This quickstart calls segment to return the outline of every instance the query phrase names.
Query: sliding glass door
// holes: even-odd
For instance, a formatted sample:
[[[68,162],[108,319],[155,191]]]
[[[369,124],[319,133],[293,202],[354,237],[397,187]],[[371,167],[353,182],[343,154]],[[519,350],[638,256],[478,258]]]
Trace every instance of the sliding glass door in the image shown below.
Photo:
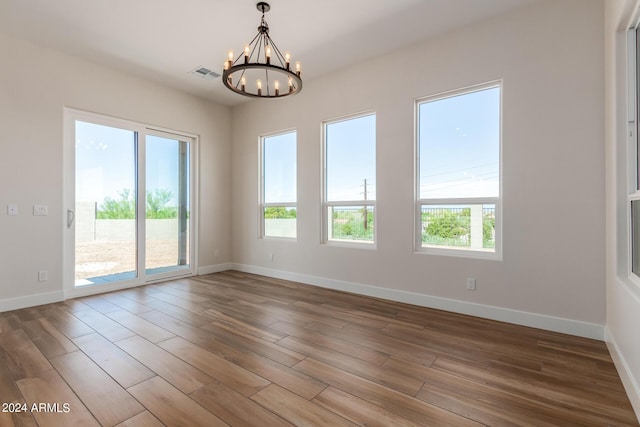
[[[194,138],[148,128],[137,124],[70,110],[67,112],[67,146],[65,158],[68,163],[66,181],[67,222],[65,279],[74,284],[66,288],[75,290],[98,286],[113,288],[139,284],[158,279],[193,274],[193,208],[192,169]]]
[[[190,265],[189,238],[190,201],[189,192],[190,184],[189,175],[190,143],[179,138],[153,133],[146,136],[146,211],[145,270],[148,275],[188,269]]]
[[[75,152],[76,158],[75,177],[75,282],[77,286],[133,279],[138,276],[137,268],[136,203],[136,168],[137,132],[88,122],[76,121],[75,126],[76,139]]]

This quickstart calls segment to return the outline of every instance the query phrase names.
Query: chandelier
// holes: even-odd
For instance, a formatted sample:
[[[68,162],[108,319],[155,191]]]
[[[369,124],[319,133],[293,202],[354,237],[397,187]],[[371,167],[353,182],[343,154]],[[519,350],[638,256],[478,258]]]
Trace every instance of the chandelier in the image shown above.
[[[270,10],[270,5],[265,2],[258,2],[256,7],[262,14],[257,34],[249,44],[244,47],[243,54],[234,59],[234,53],[231,49],[228,54],[228,58],[225,62],[222,80],[225,86],[236,93],[249,97],[266,98],[277,98],[295,94],[302,90],[301,69],[300,61],[295,63],[295,71],[291,69],[290,55],[288,51],[283,55],[269,35],[269,27],[265,19],[265,13]]]

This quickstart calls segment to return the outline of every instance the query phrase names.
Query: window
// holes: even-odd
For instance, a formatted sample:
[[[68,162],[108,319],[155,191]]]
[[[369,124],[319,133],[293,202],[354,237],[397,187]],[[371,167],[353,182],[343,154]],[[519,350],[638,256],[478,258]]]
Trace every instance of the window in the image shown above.
[[[296,171],[296,132],[289,132],[261,138],[262,160],[262,181],[261,189],[262,205],[261,209],[262,225],[262,237],[296,238],[297,222],[297,215],[296,202],[297,198]]]
[[[629,258],[630,278],[640,284],[640,156],[640,142],[637,136],[640,129],[638,122],[638,113],[640,102],[639,89],[640,91],[640,68],[638,64],[640,57],[638,53],[640,34],[637,26],[629,31],[628,44],[628,88],[629,92],[628,117],[629,136],[628,157],[628,183],[626,208],[628,213],[628,232],[630,237]]]
[[[500,167],[501,121],[501,83],[493,83],[418,100],[416,104],[417,121],[417,166],[416,247],[418,251],[454,255],[488,257],[500,257]]]
[[[374,244],[375,238],[376,162],[376,114],[367,114],[324,123],[324,186],[323,225],[325,241]]]

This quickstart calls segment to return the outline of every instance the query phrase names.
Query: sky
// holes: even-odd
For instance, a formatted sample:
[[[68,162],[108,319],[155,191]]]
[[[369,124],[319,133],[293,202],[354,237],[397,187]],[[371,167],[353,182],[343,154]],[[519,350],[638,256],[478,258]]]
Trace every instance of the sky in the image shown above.
[[[86,122],[76,121],[76,201],[81,202],[97,202],[99,207],[107,196],[117,200],[122,190],[127,189],[133,192],[135,185],[135,132]],[[169,189],[175,197],[178,192],[177,178],[178,174],[178,140],[146,135],[146,157],[147,165],[146,184],[148,190]],[[175,199],[169,205],[175,205]]]
[[[326,151],[326,195],[327,201],[355,201],[364,200],[364,184],[365,178],[367,183],[367,200],[376,200],[376,118],[375,113],[351,119],[328,123],[325,127]]]
[[[496,87],[470,93],[419,104],[420,199],[433,198],[499,197],[500,106],[500,88]]]
[[[264,203],[281,203],[296,202],[297,197],[296,160],[296,132],[289,132],[287,133],[265,137],[263,141]]]

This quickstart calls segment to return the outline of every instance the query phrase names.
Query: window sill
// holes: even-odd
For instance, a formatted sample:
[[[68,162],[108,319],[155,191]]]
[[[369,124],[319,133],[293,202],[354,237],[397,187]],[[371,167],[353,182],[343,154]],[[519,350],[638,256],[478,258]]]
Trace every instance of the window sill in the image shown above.
[[[502,257],[501,253],[497,251],[485,250],[461,249],[434,247],[423,247],[421,246],[414,251],[414,253],[426,255],[446,256],[464,258],[498,261],[502,261]]]
[[[297,237],[274,236],[261,236],[260,239],[263,240],[273,241],[292,242],[297,242]]]
[[[333,247],[339,247],[357,249],[376,250],[377,246],[375,242],[358,241],[340,240],[336,239],[334,240],[330,240],[326,241],[321,244],[322,246]]]

